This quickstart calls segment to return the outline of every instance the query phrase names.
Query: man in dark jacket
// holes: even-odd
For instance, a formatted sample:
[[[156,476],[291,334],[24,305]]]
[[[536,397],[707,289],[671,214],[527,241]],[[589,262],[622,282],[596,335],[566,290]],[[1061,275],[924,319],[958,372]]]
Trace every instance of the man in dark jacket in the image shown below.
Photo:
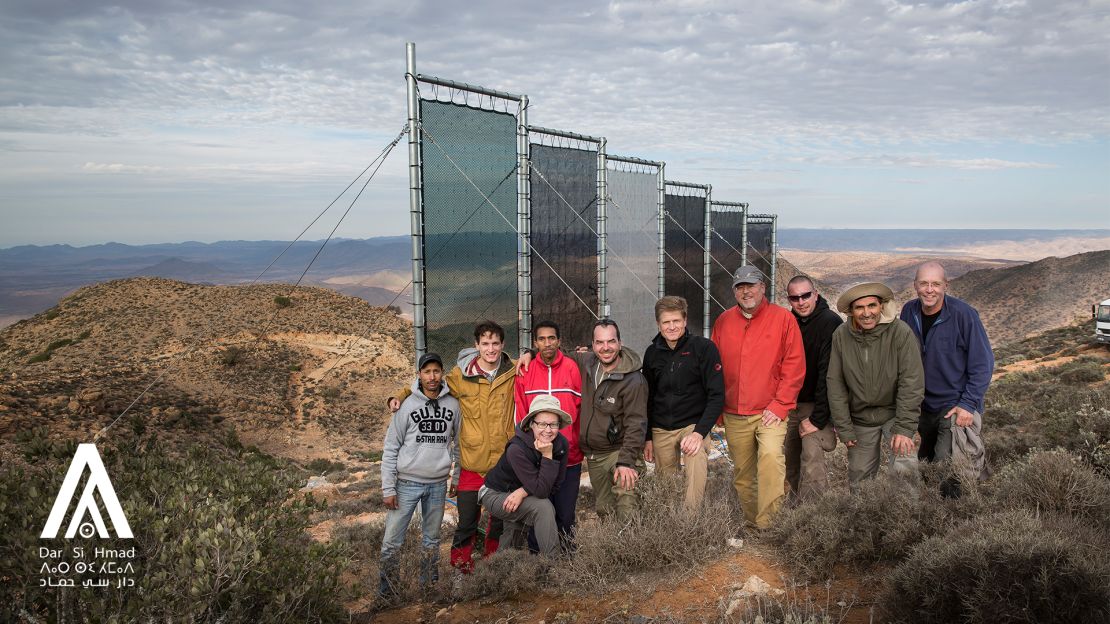
[[[573,354],[583,377],[581,410],[579,416],[579,445],[586,460],[599,516],[615,515],[619,521],[628,522],[638,508],[638,501],[633,489],[643,469],[642,453],[645,442],[647,400],[648,392],[647,383],[640,371],[641,359],[635,352],[621,345],[619,327],[609,318],[595,322],[591,352]]]
[[[569,443],[559,430],[571,424],[571,416],[561,409],[559,400],[550,395],[539,395],[532,401],[530,410],[521,422],[498,462],[486,475],[484,484],[479,491],[479,500],[490,514],[504,521],[504,537],[512,548],[523,548],[529,527],[533,526],[540,553],[553,558],[559,552],[560,542],[554,507],[550,498],[565,480]]]
[[[655,317],[660,331],[645,351],[642,371],[648,383],[648,439],[644,448],[644,459],[655,463],[658,474],[672,474],[678,471],[682,459],[685,465],[685,506],[688,511],[696,510],[702,502],[707,478],[708,458],[704,440],[722,413],[724,404],[724,382],[719,352],[713,342],[701,336],[692,335],[687,329],[688,304],[684,298],[676,296],[664,296],[655,304]]]
[[[980,440],[984,397],[993,373],[994,359],[988,336],[976,310],[961,300],[946,294],[948,283],[943,267],[937,261],[921,264],[916,273],[913,285],[919,297],[906,303],[902,308],[900,316],[914,332],[920,347],[925,377],[925,392],[918,429],[921,436],[920,459],[931,462],[948,461],[953,455],[953,427],[966,428],[974,440]],[[985,474],[985,454],[978,453],[967,458],[970,476],[980,477]]]
[[[785,443],[786,477],[794,496],[806,500],[829,489],[824,453],[835,449],[837,442],[830,420],[826,379],[833,332],[842,322],[840,316],[830,309],[826,300],[818,294],[812,281],[807,275],[798,275],[791,279],[787,287],[788,301],[801,332],[806,364],[805,378],[798,396],[797,408],[790,414]]]

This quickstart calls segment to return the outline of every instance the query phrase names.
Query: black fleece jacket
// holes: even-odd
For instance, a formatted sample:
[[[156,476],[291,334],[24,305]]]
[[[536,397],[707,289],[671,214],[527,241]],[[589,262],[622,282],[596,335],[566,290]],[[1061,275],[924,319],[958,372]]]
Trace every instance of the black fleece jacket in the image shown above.
[[[822,429],[829,423],[830,415],[827,396],[826,377],[831,349],[832,332],[843,322],[839,315],[830,309],[828,302],[820,294],[813,312],[805,318],[792,311],[801,331],[806,363],[806,375],[801,389],[797,398],[798,402],[811,402],[815,404],[810,420],[815,427]]]
[[[531,430],[522,430],[518,425],[514,436],[506,446],[505,451],[495,466],[486,475],[484,485],[492,490],[511,493],[522,486],[529,495],[539,498],[548,498],[558,490],[565,478],[569,446],[568,440],[560,433],[554,439],[551,459],[546,458],[534,448],[535,438]]]
[[[696,433],[707,436],[724,409],[724,381],[719,351],[713,341],[687,332],[677,342],[675,348],[671,349],[662,335],[658,333],[645,352],[642,370],[649,387],[647,438],[651,438],[651,427],[672,431],[694,424]]]

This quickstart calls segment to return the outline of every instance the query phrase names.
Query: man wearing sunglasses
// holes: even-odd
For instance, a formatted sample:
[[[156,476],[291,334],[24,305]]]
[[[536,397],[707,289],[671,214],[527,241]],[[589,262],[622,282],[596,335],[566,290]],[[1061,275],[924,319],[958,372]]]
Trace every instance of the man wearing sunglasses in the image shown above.
[[[830,420],[826,379],[833,332],[842,322],[840,316],[831,310],[826,300],[818,294],[812,281],[807,275],[797,275],[789,281],[787,288],[788,301],[801,332],[806,364],[805,378],[798,396],[797,408],[789,415],[785,445],[786,475],[793,498],[804,500],[817,496],[829,488],[824,453],[835,449],[837,442]]]

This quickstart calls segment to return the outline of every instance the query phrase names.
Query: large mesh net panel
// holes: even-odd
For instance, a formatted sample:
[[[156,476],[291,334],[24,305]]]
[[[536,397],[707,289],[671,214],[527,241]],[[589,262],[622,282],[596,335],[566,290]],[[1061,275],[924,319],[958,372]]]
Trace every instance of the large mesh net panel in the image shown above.
[[[772,290],[776,286],[770,282],[772,278],[772,259],[773,255],[772,238],[773,223],[769,220],[749,219],[747,224],[748,230],[748,264],[756,266],[767,278],[767,297],[771,300]]]
[[[610,252],[607,264],[607,289],[611,317],[620,325],[623,344],[641,353],[646,348],[657,332],[654,320],[654,305],[657,299],[659,266],[658,221],[659,212],[658,195],[658,169],[654,173],[637,170],[623,170],[618,163],[612,163],[607,171],[607,189],[610,200],[607,205],[606,224],[607,247]]]
[[[426,294],[426,324],[427,348],[452,361],[460,348],[473,345],[473,325],[487,318],[501,324],[506,330],[506,351],[511,354],[517,351],[517,239],[514,229],[517,214],[516,151],[517,120],[514,115],[436,101],[420,100],[421,122],[426,135],[422,137],[423,215]]]
[[[530,173],[532,269],[531,278],[532,300],[532,325],[545,319],[559,323],[562,342],[569,346],[589,344],[590,333],[598,306],[598,268],[596,227],[598,211],[597,192],[598,152],[589,150],[534,144],[530,147],[532,169]],[[537,255],[543,257],[551,267],[544,263]]]
[[[674,194],[669,190],[665,197],[665,208],[669,215],[665,225],[665,247],[667,255],[665,267],[665,294],[684,297],[689,305],[687,328],[694,335],[703,335],[704,292],[703,287],[704,253],[702,246],[705,228],[705,196]]]
[[[714,209],[711,215],[713,233],[710,250],[713,261],[711,265],[711,292],[710,315],[711,325],[728,308],[736,304],[732,286],[732,274],[742,263],[743,212],[741,208],[722,207]]]

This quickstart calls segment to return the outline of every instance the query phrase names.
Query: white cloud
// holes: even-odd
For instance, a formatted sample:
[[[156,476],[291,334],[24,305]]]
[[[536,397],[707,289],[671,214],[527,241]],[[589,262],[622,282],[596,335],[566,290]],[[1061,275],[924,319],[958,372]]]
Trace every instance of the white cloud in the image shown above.
[[[618,2],[516,3],[481,0],[458,6],[432,2],[211,2],[204,0],[128,0],[114,5],[16,2],[0,16],[0,139],[21,149],[0,155],[0,182],[10,189],[27,177],[78,171],[193,181],[278,178],[274,200],[281,200],[280,178],[321,180],[329,169],[349,170],[369,161],[404,121],[403,44],[416,39],[420,72],[530,95],[533,123],[607,137],[612,152],[702,165],[678,176],[691,179],[726,168],[779,171],[795,165],[990,170],[1058,168],[1058,163],[1007,153],[1003,144],[1055,148],[1110,138],[1109,12],[1079,0],[1046,3],[841,0],[837,2]],[[31,159],[13,155],[31,150],[40,155]],[[388,169],[400,175],[405,167],[391,162]],[[389,197],[404,198],[404,184]]]

